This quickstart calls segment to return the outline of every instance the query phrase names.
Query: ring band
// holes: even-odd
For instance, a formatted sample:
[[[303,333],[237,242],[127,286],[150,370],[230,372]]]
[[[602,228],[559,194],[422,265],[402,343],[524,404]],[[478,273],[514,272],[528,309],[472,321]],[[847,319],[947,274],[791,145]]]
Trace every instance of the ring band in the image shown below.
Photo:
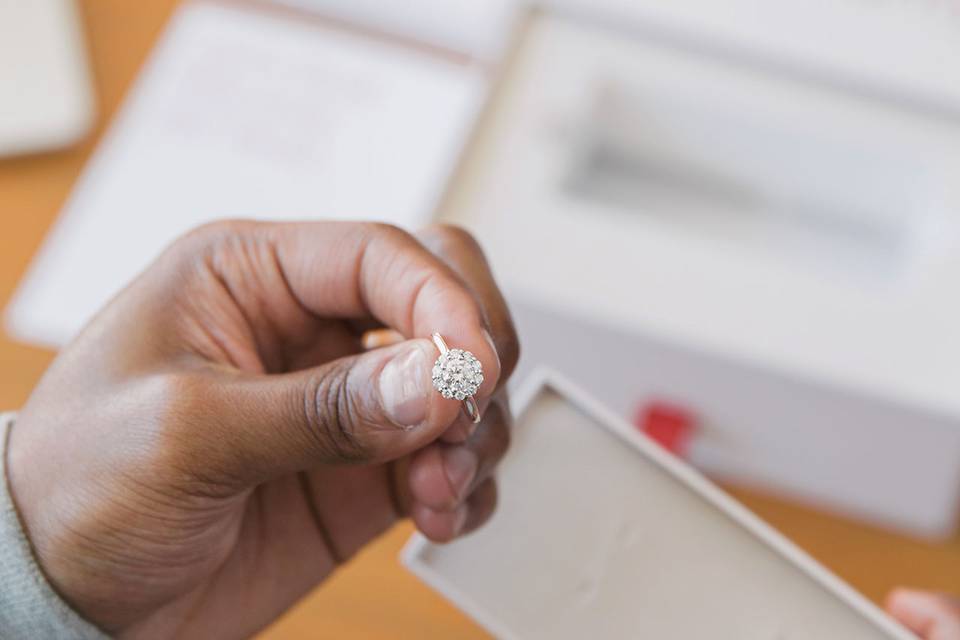
[[[446,398],[456,398],[462,402],[463,410],[474,424],[479,423],[481,419],[479,407],[474,396],[483,380],[482,367],[478,359],[469,351],[458,349],[449,349],[443,337],[438,333],[433,333],[432,339],[440,353],[433,368],[432,377],[434,388]]]

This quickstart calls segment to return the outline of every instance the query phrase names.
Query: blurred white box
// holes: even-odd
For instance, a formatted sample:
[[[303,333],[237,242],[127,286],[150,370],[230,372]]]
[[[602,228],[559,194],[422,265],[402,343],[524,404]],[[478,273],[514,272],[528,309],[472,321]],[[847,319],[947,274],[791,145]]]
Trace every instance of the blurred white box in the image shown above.
[[[91,129],[95,114],[95,102],[81,20],[74,0],[0,0],[0,156],[47,151],[75,143]]]
[[[524,26],[441,209],[441,218],[471,227],[488,250],[492,263],[515,303],[528,362],[554,365],[625,416],[663,398],[695,414],[700,427],[684,450],[694,463],[717,476],[764,487],[877,524],[924,536],[944,536],[954,529],[960,497],[960,302],[954,292],[960,279],[960,117],[881,98],[833,83],[820,83],[660,39],[636,36],[622,20],[615,29],[536,11]]]
[[[960,4],[953,0],[862,1],[857,0],[642,0],[540,0],[536,3],[556,7],[581,18],[595,19],[665,41],[691,46],[709,55],[758,62],[772,73],[819,79],[838,84],[866,95],[957,113],[960,108],[960,26]]]
[[[433,545],[417,533],[404,551],[403,560],[411,570],[499,638],[510,640],[605,638],[702,638],[739,640],[908,639],[914,637],[842,581],[684,463],[672,457],[557,374],[540,371],[517,398],[519,409],[512,445],[498,472],[501,490],[497,513],[482,529],[449,545]]]
[[[352,24],[360,25],[373,30],[483,61],[496,59],[509,33],[508,26],[516,3],[512,0],[409,0],[401,3],[385,3],[380,0],[272,0],[273,2],[333,16]]]

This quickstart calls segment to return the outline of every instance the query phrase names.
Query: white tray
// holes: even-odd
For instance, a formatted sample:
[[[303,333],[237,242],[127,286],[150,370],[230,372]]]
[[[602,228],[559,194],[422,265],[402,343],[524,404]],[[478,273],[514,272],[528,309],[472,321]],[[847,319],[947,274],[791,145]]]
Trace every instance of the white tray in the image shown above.
[[[686,464],[674,458],[556,374],[540,370],[521,395],[513,445],[500,470],[501,501],[494,519],[479,531],[450,545],[434,545],[417,533],[402,553],[405,565],[498,637],[530,640],[538,638],[701,638],[741,640],[916,639],[878,608]]]

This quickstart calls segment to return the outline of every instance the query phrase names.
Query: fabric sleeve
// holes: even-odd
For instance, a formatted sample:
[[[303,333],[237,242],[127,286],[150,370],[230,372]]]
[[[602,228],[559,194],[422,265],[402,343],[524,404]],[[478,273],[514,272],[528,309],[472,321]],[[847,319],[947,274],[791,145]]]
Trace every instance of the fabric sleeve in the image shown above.
[[[38,638],[73,640],[103,640],[109,638],[73,610],[51,587],[39,567],[22,526],[12,498],[7,474],[6,453],[9,435],[15,421],[15,414],[0,414],[0,482],[4,485],[0,489],[0,638],[7,640],[34,640]]]

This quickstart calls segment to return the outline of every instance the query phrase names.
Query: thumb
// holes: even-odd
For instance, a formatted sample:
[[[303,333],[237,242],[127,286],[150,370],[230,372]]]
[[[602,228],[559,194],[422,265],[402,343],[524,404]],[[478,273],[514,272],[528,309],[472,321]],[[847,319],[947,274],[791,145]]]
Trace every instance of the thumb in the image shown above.
[[[216,462],[230,478],[240,478],[249,483],[326,464],[373,463],[396,459],[428,444],[452,424],[458,415],[459,403],[443,397],[432,388],[431,369],[438,354],[430,340],[417,339],[333,361],[311,369],[288,374],[238,377],[219,382],[213,392],[212,408],[222,416],[219,420],[230,433],[220,441]],[[209,446],[205,466],[210,471]]]

